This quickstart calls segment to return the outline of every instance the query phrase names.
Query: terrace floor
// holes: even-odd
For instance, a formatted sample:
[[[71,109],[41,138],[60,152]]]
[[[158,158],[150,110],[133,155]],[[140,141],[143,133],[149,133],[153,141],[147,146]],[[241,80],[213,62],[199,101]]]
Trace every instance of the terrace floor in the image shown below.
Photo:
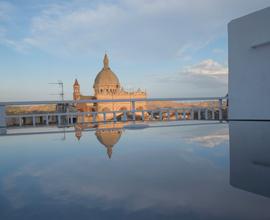
[[[138,125],[122,124],[108,124],[88,127],[58,128],[53,127],[45,128],[10,129],[7,134],[0,136],[0,219],[10,220],[15,219],[53,219],[164,219],[270,219],[270,164],[270,149],[268,145],[270,141],[270,122],[230,122],[230,123],[182,121],[180,122],[158,122]]]

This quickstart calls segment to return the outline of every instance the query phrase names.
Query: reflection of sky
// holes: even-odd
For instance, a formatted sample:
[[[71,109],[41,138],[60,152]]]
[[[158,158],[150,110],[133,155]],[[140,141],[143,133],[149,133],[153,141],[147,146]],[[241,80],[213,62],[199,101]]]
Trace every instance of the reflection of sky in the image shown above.
[[[1,137],[0,158],[0,219],[24,219],[90,219],[177,219],[181,218],[188,219],[255,219],[259,213],[265,213],[260,219],[270,217],[269,206],[269,199],[239,190],[229,185],[228,128],[226,124],[208,125],[159,128],[153,128],[141,130],[125,130],[119,141],[113,148],[113,154],[111,159],[107,159],[106,150],[96,139],[94,132],[84,132],[82,139],[78,142],[73,133],[68,133],[66,141],[60,141],[60,134],[40,135],[9,137]],[[216,145],[209,147],[199,137]],[[216,141],[219,136],[220,140]]]

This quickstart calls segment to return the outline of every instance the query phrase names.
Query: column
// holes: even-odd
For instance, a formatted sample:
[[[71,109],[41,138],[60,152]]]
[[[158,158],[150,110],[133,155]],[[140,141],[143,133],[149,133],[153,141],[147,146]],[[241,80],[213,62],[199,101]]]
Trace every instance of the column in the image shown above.
[[[184,109],[182,113],[183,117],[183,120],[186,120],[186,111]]]
[[[49,123],[49,115],[46,115],[46,124],[48,127]]]
[[[206,107],[205,112],[205,120],[208,120],[208,109]]]
[[[132,101],[132,109],[133,117],[133,121],[137,120],[136,119],[135,110],[135,101]]]
[[[213,107],[212,109],[212,120],[216,119],[215,118],[215,111]]]
[[[180,119],[179,118],[178,110],[176,110],[175,113],[175,119],[176,121]]]
[[[194,110],[195,109],[191,108],[191,112],[190,115],[191,113],[190,119],[193,120],[194,120]]]
[[[222,120],[222,99],[219,99],[219,120]]]
[[[6,117],[5,106],[4,105],[0,105],[0,134],[6,134],[6,128],[7,126],[6,121]]]
[[[113,112],[113,121],[116,122],[117,122],[116,113],[117,112]]]

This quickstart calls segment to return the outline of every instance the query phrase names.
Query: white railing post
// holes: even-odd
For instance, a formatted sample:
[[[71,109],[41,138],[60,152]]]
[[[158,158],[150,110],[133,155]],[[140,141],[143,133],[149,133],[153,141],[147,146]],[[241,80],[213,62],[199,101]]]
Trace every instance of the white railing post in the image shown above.
[[[69,124],[73,125],[73,115],[74,114],[70,113],[69,118]]]
[[[208,109],[206,107],[205,112],[205,120],[208,120]]]
[[[215,118],[215,111],[213,107],[212,109],[212,120],[216,119]]]
[[[167,120],[170,120],[170,111],[171,110],[167,109]]]
[[[123,119],[126,123],[127,119],[127,111],[124,111],[123,114]]]
[[[176,108],[175,115],[175,119],[176,121],[179,120],[179,114],[177,109]]]
[[[113,112],[113,121],[116,122],[117,121],[116,116],[116,112]]]
[[[61,116],[59,115],[57,115],[58,126],[62,125],[61,124]]]
[[[154,120],[154,114],[152,110],[151,112],[151,118],[150,116],[151,120]]]
[[[19,126],[22,127],[22,117],[20,117],[18,118],[19,122]]]
[[[192,119],[190,120],[194,120],[194,110],[195,109],[191,108],[191,113],[189,114],[191,114],[190,118]]]
[[[219,98],[219,120],[222,120],[222,100],[223,99]]]
[[[160,121],[162,121],[162,111],[160,109],[159,116]]]
[[[49,123],[49,115],[46,115],[46,124],[48,127]]]
[[[32,116],[32,120],[33,126],[36,126],[36,120],[35,116]]]
[[[186,120],[186,111],[184,109],[182,113],[183,120]]]
[[[3,130],[1,129],[6,129],[7,126],[6,121],[6,114],[5,107],[4,105],[0,105],[0,129]]]
[[[106,121],[106,112],[103,112],[103,119],[105,123]]]
[[[136,120],[135,109],[135,102],[133,99],[132,104],[132,110],[133,116],[132,114],[133,120],[134,122]]]
[[[67,125],[69,126],[70,122],[70,115],[69,114],[67,115],[66,116]]]
[[[93,122],[96,123],[97,121],[97,113],[95,111],[93,114]]]

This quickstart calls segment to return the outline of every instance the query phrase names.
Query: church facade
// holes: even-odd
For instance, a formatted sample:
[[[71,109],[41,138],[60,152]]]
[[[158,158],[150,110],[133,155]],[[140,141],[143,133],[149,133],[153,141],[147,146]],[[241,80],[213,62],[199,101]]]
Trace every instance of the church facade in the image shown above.
[[[147,93],[139,89],[135,92],[131,92],[125,91],[121,85],[117,75],[113,72],[109,66],[109,59],[106,53],[103,62],[103,67],[96,77],[93,86],[94,92],[94,96],[85,96],[81,94],[80,89],[80,84],[76,78],[73,88],[73,100],[104,100],[125,99],[142,99],[147,98]],[[106,102],[102,103],[77,103],[76,107],[78,111],[87,112],[95,111],[96,112],[124,111],[122,110],[130,111],[132,108],[131,102]],[[136,110],[141,110],[146,109],[146,104],[143,100],[142,102],[137,102],[135,106]]]

